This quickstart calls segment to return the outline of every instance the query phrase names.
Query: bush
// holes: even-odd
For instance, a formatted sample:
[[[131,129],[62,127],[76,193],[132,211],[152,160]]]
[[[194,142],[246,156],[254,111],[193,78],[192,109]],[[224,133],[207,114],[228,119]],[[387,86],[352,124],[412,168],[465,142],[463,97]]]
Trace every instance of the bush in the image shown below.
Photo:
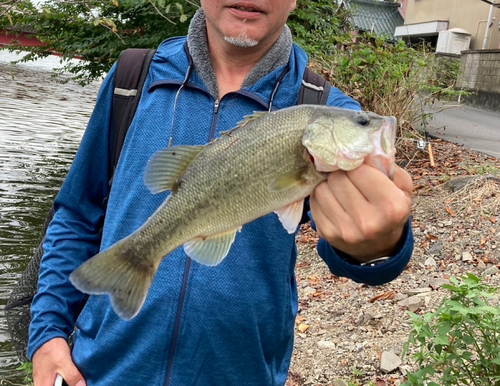
[[[371,111],[381,115],[391,115],[398,118],[398,138],[404,138],[405,141],[398,140],[396,145],[400,152],[407,143],[406,139],[419,139],[423,137],[419,127],[426,124],[431,116],[424,112],[424,107],[433,105],[438,100],[453,97],[463,92],[455,91],[452,79],[458,76],[458,67],[446,68],[446,82],[437,82],[438,71],[443,71],[426,45],[415,47],[409,47],[402,41],[392,42],[381,36],[366,34],[361,36],[344,35],[343,42],[338,44],[334,53],[330,54],[325,51],[313,57],[313,68],[327,78],[336,87],[359,102],[364,110]],[[412,153],[415,147],[411,144]]]
[[[450,278],[451,284],[442,286],[451,292],[451,296],[444,299],[435,313],[426,313],[423,317],[410,312],[413,326],[404,349],[403,356],[407,353],[410,346],[415,346],[419,349],[414,356],[419,366],[419,370],[414,373],[408,375],[408,380],[403,386],[475,385],[482,386],[500,385],[500,309],[497,304],[498,298],[498,289],[484,283],[481,279],[471,274],[467,274],[459,279]]]

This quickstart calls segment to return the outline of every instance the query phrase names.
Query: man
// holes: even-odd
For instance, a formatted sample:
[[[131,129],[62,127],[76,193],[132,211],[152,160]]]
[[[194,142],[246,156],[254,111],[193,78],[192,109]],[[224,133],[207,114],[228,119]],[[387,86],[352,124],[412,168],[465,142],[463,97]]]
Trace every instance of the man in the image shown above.
[[[52,386],[58,372],[70,386],[157,385],[281,385],[285,383],[292,352],[294,321],[297,311],[297,290],[293,271],[296,259],[294,235],[288,235],[273,213],[244,226],[224,263],[211,269],[188,259],[180,247],[162,262],[141,312],[131,321],[123,321],[112,310],[107,296],[91,296],[88,300],[69,283],[68,275],[86,260],[137,229],[165,199],[165,194],[152,195],[144,185],[142,177],[149,157],[156,151],[170,145],[206,143],[232,127],[244,116],[257,110],[278,109],[296,104],[307,59],[305,53],[292,43],[290,32],[285,23],[296,4],[294,0],[201,0],[202,8],[193,18],[187,38],[172,38],[161,44],[153,60],[140,104],[127,136],[111,189],[101,241],[98,225],[104,213],[101,203],[108,193],[107,168],[113,69],[104,82],[93,114],[72,167],[56,201],[56,213],[48,232],[40,274],[39,291],[33,303],[28,354],[33,358],[35,386]],[[311,213],[321,238],[318,251],[333,273],[371,284],[387,282],[401,273],[410,258],[413,244],[409,223],[412,183],[408,174],[397,167],[393,182],[375,168],[364,165],[353,171],[331,173],[328,180],[318,186],[310,198]],[[333,88],[327,104],[358,110],[360,105]],[[382,257],[391,257],[378,264],[359,265]],[[66,340],[75,327],[71,354]]]

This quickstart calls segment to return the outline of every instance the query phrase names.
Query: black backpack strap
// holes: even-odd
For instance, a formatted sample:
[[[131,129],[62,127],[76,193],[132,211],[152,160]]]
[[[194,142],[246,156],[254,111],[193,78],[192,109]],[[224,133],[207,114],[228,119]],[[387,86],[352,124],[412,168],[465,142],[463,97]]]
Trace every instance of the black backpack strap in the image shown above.
[[[311,104],[326,105],[326,104],[331,87],[330,83],[322,77],[313,71],[308,68],[306,68],[302,82],[302,86],[299,95],[299,99],[298,104]]]
[[[302,85],[299,94],[298,104],[309,104],[326,105],[327,100],[331,89],[331,84],[318,74],[308,68],[307,67],[302,81]],[[301,224],[306,223],[310,220],[307,212],[310,210],[309,201],[309,196],[305,201],[304,208],[300,222]]]
[[[111,180],[114,173],[128,129],[134,116],[141,97],[143,86],[148,73],[150,64],[156,50],[148,49],[126,49],[120,54],[115,72],[112,116],[113,122],[113,134],[112,157],[110,160],[110,174]]]

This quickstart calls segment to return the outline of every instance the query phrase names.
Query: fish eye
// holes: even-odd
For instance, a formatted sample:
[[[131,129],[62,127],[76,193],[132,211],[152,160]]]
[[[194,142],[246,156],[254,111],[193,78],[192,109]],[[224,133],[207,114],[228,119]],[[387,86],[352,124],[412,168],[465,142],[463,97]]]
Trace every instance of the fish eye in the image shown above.
[[[369,125],[370,123],[370,118],[365,114],[358,114],[356,118],[356,122],[361,126],[365,127]]]

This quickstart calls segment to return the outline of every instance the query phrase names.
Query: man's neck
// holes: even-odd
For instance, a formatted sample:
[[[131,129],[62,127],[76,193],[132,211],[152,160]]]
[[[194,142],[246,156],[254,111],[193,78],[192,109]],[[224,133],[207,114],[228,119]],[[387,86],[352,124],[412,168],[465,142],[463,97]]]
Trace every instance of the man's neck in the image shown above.
[[[217,80],[219,95],[219,99],[230,92],[238,91],[252,70],[259,62],[269,50],[272,45],[251,47],[238,47],[230,43],[217,41],[219,40],[212,38],[209,31],[208,39],[210,50],[210,57],[215,76]]]

